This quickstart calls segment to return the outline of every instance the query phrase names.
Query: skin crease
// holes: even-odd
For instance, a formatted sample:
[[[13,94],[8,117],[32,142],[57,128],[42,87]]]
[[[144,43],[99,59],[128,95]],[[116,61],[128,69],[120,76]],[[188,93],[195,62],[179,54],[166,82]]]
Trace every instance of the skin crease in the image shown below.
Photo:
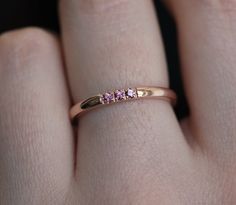
[[[155,85],[168,87],[168,76],[161,37],[152,2],[148,0],[61,0],[60,5],[62,34],[59,38],[39,28],[29,28],[8,32],[0,36],[0,205],[55,205],[154,205],[158,204],[169,205],[223,205],[236,204],[236,132],[235,128],[236,96],[234,89],[236,81],[235,61],[236,45],[236,0],[181,0],[177,1],[171,0],[166,2],[177,23],[182,70],[185,88],[191,112],[190,116],[182,122],[178,122],[171,107],[168,103],[157,100],[145,100],[136,102],[119,104],[91,112],[80,118],[79,125],[75,134],[68,118],[68,111],[71,105],[70,97],[74,103],[91,95],[118,88],[141,85]]]

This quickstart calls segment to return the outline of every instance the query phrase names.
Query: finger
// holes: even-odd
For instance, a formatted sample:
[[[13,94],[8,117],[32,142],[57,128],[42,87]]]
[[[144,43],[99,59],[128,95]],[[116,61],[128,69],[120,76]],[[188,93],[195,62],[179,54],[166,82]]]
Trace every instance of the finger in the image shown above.
[[[53,204],[60,204],[68,189],[73,169],[72,148],[72,136],[70,123],[68,119],[68,112],[69,100],[62,68],[59,44],[56,38],[47,32],[34,28],[30,28],[3,34],[0,38],[0,111],[1,109],[0,121],[0,204],[11,204],[17,202],[17,204],[46,204],[53,202]]]
[[[196,137],[198,141],[203,147],[216,156],[220,158],[228,156],[231,161],[236,152],[235,118],[236,106],[235,102],[236,98],[235,88],[236,80],[235,64],[236,60],[233,56],[236,51],[235,37],[236,31],[235,15],[236,5],[235,1],[192,1],[182,0],[180,1],[170,1],[172,9],[176,18],[179,32],[180,46],[185,87],[190,105],[191,109],[191,116],[190,125],[193,133]]]
[[[162,44],[154,10],[151,1],[142,0],[134,1],[110,1],[106,0],[100,1],[94,0],[90,1],[80,0],[61,1],[61,17],[66,60],[70,85],[75,102],[95,94],[119,88],[132,87],[139,85],[154,85],[168,87],[167,73]],[[176,154],[177,150],[181,153],[186,151],[184,140],[180,131],[171,107],[167,102],[147,100],[136,102],[119,104],[91,112],[80,119],[77,166],[79,190],[84,204],[91,200],[97,199],[96,204],[107,204],[107,197],[111,200],[109,204],[118,204],[114,201],[117,195],[122,198],[125,194],[121,187],[128,186],[131,192],[157,176],[155,170],[160,170],[162,157],[166,153]],[[155,172],[146,178],[139,180],[147,171],[142,167],[148,167]],[[105,198],[100,197],[106,193]],[[136,196],[141,197],[141,193]]]

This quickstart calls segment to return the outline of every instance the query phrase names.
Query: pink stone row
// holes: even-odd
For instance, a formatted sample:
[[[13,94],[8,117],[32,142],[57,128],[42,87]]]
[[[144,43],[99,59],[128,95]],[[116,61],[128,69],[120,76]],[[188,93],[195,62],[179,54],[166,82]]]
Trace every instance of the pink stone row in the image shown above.
[[[108,104],[114,102],[120,101],[128,99],[136,98],[138,97],[137,94],[137,90],[134,88],[128,88],[127,90],[121,89],[122,90],[117,90],[114,92],[106,92],[105,95],[104,93],[100,99],[101,103],[104,104]]]

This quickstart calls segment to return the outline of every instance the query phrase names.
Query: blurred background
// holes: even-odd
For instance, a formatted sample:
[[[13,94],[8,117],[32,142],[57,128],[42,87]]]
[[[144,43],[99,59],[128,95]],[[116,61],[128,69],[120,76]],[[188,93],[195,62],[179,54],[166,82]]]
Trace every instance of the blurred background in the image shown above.
[[[60,26],[58,21],[57,0],[1,0],[0,13],[0,33],[10,30],[28,26],[38,26],[49,30],[54,31],[60,34]],[[178,104],[176,107],[176,113],[178,118],[182,118],[188,114],[188,109],[186,101],[184,94],[180,71],[180,65],[178,53],[177,34],[175,24],[172,18],[166,9],[163,5],[160,0],[155,0],[154,2],[156,7],[162,32],[163,39],[165,46],[166,54],[169,70],[171,88],[177,92],[178,96]]]

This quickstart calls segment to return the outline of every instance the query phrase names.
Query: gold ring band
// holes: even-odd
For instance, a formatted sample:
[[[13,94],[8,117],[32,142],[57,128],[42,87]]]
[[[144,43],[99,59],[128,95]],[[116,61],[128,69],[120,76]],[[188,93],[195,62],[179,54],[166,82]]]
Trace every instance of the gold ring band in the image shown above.
[[[176,102],[177,97],[175,93],[175,92],[170,89],[166,88],[158,87],[135,87],[137,88],[120,89],[113,92],[107,92],[103,94],[99,94],[82,101],[73,106],[70,111],[70,119],[73,121],[83,114],[93,109],[104,106],[110,104],[127,101],[145,98],[152,98],[164,100],[170,102],[173,106]]]

